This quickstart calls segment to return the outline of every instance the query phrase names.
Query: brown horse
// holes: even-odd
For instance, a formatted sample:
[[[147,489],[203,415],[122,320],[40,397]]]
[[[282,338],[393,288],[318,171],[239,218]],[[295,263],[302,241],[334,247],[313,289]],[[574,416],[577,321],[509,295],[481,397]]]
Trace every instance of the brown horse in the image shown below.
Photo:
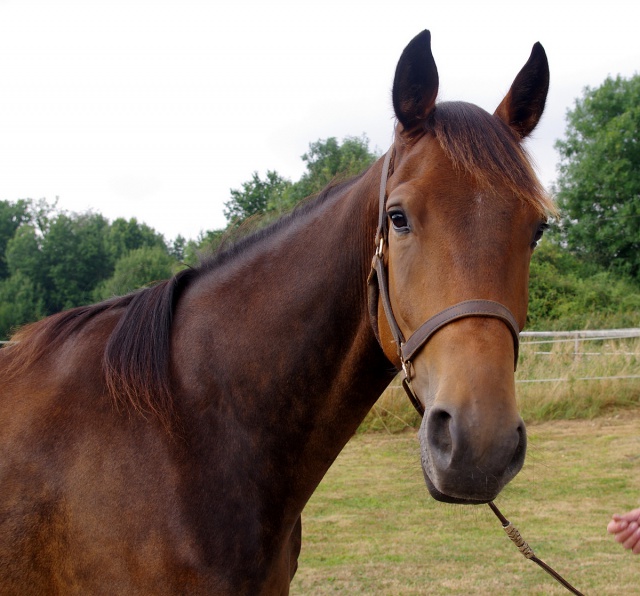
[[[309,204],[202,265],[155,286],[127,296],[55,315],[20,331],[0,355],[0,594],[286,594],[296,568],[301,540],[301,512],[325,473],[398,369],[406,368],[414,395],[426,412],[420,434],[424,474],[433,497],[447,501],[478,504],[493,499],[522,466],[526,443],[524,427],[515,406],[514,373],[518,333],[526,318],[529,261],[550,205],[520,145],[542,116],[548,85],[548,64],[539,43],[493,116],[469,103],[436,103],[438,77],[427,30],[412,40],[400,58],[392,88],[397,124],[390,154],[358,177],[328,189]],[[415,340],[412,333],[435,315],[428,331]]]

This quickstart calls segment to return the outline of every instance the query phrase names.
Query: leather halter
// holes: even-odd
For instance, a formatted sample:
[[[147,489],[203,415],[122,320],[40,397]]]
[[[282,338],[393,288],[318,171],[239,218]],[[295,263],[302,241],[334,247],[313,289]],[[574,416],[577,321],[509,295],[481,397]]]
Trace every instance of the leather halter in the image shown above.
[[[514,316],[507,307],[495,301],[480,299],[463,301],[446,308],[424,322],[406,341],[392,311],[388,287],[387,273],[384,262],[384,248],[388,243],[388,230],[386,208],[386,188],[393,152],[393,147],[387,153],[383,162],[379,198],[379,216],[375,242],[376,248],[368,280],[369,312],[375,335],[380,343],[380,336],[378,326],[378,301],[381,300],[384,312],[395,343],[405,377],[402,382],[404,388],[410,400],[420,415],[424,415],[424,408],[411,388],[411,361],[414,356],[431,338],[439,330],[450,323],[463,318],[476,317],[495,318],[505,323],[512,335],[514,346],[514,371],[517,365],[519,346],[519,327]]]

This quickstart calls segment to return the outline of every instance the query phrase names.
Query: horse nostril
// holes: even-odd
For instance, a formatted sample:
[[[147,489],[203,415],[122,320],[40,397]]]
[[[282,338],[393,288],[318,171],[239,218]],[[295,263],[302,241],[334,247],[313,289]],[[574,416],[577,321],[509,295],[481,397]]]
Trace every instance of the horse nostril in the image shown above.
[[[452,456],[453,446],[452,428],[453,420],[452,416],[445,410],[440,408],[433,408],[429,414],[427,425],[427,439],[432,453],[439,459],[442,465],[447,466],[450,461]]]
[[[517,445],[509,466],[509,471],[514,475],[521,469],[525,459],[527,444],[527,436],[525,424],[521,421],[517,427],[518,439],[518,443]]]

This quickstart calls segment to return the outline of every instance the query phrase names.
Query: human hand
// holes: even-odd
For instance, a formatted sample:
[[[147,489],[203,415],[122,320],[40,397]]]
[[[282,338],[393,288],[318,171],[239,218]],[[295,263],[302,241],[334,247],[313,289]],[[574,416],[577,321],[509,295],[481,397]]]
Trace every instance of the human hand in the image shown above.
[[[623,545],[624,548],[629,549],[635,554],[640,554],[640,508],[629,511],[629,512],[622,515],[614,514],[607,527],[607,531],[614,535],[615,540]]]

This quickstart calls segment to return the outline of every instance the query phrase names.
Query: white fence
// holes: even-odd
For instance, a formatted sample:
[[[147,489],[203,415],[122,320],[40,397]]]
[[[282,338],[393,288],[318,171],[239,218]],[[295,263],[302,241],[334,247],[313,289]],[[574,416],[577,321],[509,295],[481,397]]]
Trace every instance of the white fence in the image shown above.
[[[575,350],[577,353],[580,342],[610,339],[620,339],[640,337],[640,328],[631,328],[627,329],[601,330],[561,331],[524,331],[520,333],[521,339],[528,338],[541,338],[543,339],[524,341],[522,345],[544,344],[566,342],[573,342],[575,346]]]
[[[520,333],[522,348],[560,343],[574,343],[573,353],[575,357],[588,356],[612,356],[616,355],[637,356],[636,352],[617,351],[613,352],[604,352],[584,351],[581,344],[591,341],[614,340],[621,340],[640,337],[640,328],[630,328],[626,329],[600,330],[562,331],[525,331]],[[574,381],[591,381],[613,379],[640,379],[640,369],[637,374],[614,375],[608,376],[591,376],[567,378],[519,379],[516,383],[536,383]],[[544,355],[553,353],[550,351],[536,351],[535,354]]]
[[[640,328],[630,328],[628,329],[606,330],[559,331],[541,332],[533,331],[520,333],[520,338],[542,338],[537,340],[521,341],[521,345],[528,346],[539,344],[570,343],[574,343],[574,355],[584,354],[584,352],[580,352],[580,346],[582,342],[591,341],[624,339],[640,337]],[[589,352],[590,356],[598,353]],[[535,352],[538,353],[549,353],[547,352]]]

